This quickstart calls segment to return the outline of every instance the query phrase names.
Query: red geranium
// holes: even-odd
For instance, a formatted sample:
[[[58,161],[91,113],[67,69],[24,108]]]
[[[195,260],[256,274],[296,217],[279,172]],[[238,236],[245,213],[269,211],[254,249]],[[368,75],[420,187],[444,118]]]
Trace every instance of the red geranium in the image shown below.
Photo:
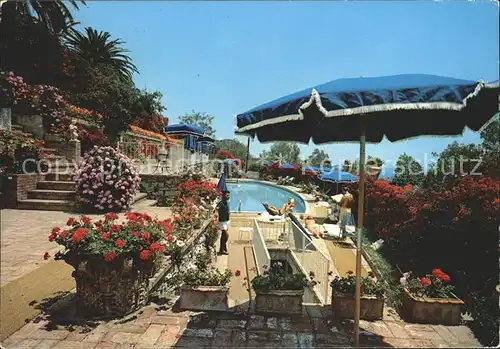
[[[162,244],[155,242],[156,243],[152,243],[150,246],[151,251],[156,252],[162,252],[166,249],[165,248]]]
[[[110,261],[115,260],[117,256],[115,252],[106,252],[108,253],[104,253],[104,260],[109,262]]]
[[[86,228],[81,227],[77,229],[76,230],[72,237],[72,241],[75,242],[79,242],[85,238],[88,232],[88,229]]]
[[[67,223],[65,223],[69,226],[73,225],[76,221],[75,218],[71,217],[67,220]]]
[[[114,244],[115,244],[116,247],[121,248],[122,248],[126,246],[126,242],[123,240],[120,239],[116,240]]]
[[[149,259],[151,254],[151,251],[149,250],[142,250],[140,253],[140,259],[145,261]]]
[[[421,279],[420,277],[420,282],[423,286],[427,287],[431,285],[431,280],[426,277],[422,277]]]

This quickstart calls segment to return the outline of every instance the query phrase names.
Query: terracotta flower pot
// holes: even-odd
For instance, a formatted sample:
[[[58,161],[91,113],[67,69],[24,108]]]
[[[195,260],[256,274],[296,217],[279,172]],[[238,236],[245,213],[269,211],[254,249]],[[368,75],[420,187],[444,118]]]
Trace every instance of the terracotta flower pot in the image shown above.
[[[225,286],[201,286],[195,287],[185,286],[181,288],[180,303],[180,308],[184,310],[207,311],[226,311],[229,309],[228,298],[229,287]]]
[[[360,319],[367,320],[378,320],[383,318],[384,299],[374,296],[361,295],[360,314]],[[341,295],[332,293],[332,310],[335,316],[342,318],[347,318],[354,319],[355,307],[355,297],[351,295]]]
[[[120,256],[115,260],[108,262],[98,256],[91,256],[85,257],[68,254],[63,259],[75,268],[73,275],[76,282],[76,298],[78,313],[82,316],[101,318],[124,316],[146,305],[149,297],[149,281],[154,263],[150,264],[125,256]]]
[[[423,323],[435,324],[458,325],[461,321],[461,310],[464,303],[463,301],[457,298],[432,298],[418,297],[410,293],[408,289],[405,288],[403,292],[403,311],[408,320],[409,321]]]
[[[278,290],[265,292],[257,291],[256,289],[255,309],[257,312],[272,313],[298,314],[302,314],[302,306],[304,291],[303,289],[301,290]]]

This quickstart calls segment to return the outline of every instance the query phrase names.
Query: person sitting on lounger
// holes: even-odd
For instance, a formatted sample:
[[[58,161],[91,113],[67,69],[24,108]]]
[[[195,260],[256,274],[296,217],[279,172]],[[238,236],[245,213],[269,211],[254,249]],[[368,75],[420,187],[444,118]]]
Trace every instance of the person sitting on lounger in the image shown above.
[[[271,215],[276,216],[281,216],[286,214],[292,212],[294,207],[295,207],[295,203],[293,198],[289,198],[287,203],[285,203],[281,209],[279,209],[274,206],[270,205],[267,203],[263,203],[263,205],[268,213]]]
[[[302,220],[303,218],[305,227],[314,237],[319,238],[323,238],[323,233],[320,229],[318,225],[315,221],[314,217],[313,217],[309,215],[304,218],[304,216],[300,216]]]

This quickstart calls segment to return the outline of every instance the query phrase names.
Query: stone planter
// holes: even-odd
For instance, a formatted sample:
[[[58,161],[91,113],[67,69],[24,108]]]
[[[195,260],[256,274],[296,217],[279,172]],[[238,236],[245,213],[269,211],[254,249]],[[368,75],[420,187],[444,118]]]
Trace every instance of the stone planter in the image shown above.
[[[408,321],[422,323],[436,324],[453,325],[458,325],[461,321],[461,309],[464,304],[463,301],[457,298],[448,298],[444,299],[436,298],[425,298],[414,296],[405,288],[403,292],[403,312]]]
[[[98,318],[107,318],[124,316],[146,305],[149,298],[149,280],[151,273],[151,265],[143,263],[130,257],[120,257],[113,261],[107,262],[100,257],[89,257],[89,259],[67,256],[64,260],[75,268],[73,275],[76,282],[76,295],[77,311],[80,316]]]
[[[229,287],[225,286],[206,286],[192,287],[186,286],[181,288],[180,301],[180,308],[183,310],[206,311],[226,311],[229,309],[228,298]]]
[[[1,177],[0,178],[2,182],[2,206],[6,208],[16,208],[18,200],[23,200],[27,199],[28,191],[37,189],[37,181],[43,180],[44,176],[37,173],[31,173],[29,174],[18,174]]]
[[[302,305],[304,290],[277,290],[275,291],[264,292],[256,291],[255,308],[255,312],[290,314],[302,314]]]
[[[360,312],[360,319],[367,320],[379,320],[383,318],[384,299],[373,296],[361,295]],[[343,318],[347,318],[354,319],[355,315],[355,297],[350,295],[341,295],[332,293],[332,310],[334,315]]]

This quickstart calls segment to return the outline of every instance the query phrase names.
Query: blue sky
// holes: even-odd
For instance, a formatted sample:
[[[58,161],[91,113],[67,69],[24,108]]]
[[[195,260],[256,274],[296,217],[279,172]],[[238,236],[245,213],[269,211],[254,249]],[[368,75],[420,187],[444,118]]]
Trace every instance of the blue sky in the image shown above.
[[[168,110],[163,114],[175,122],[180,115],[193,110],[215,115],[214,127],[218,138],[234,138],[234,115],[279,97],[311,86],[342,77],[375,76],[408,73],[426,73],[474,80],[478,79],[497,80],[499,75],[499,19],[497,2],[418,2],[410,1],[388,2],[301,2],[297,1],[267,2],[204,2],[132,1],[120,2],[90,1],[74,16],[83,25],[110,32],[114,38],[122,38],[141,74],[133,77],[139,87],[161,91]],[[426,153],[431,159],[431,152],[439,152],[454,140],[466,143],[481,141],[478,134],[467,130],[462,137],[431,138],[427,137],[395,143],[385,142],[367,146],[367,153],[394,163],[398,155],[405,152],[423,161]],[[345,158],[356,159],[360,147],[355,144],[331,144],[321,146],[335,162]],[[270,145],[251,142],[251,152],[256,155]],[[315,145],[301,146],[303,156],[309,155]]]

